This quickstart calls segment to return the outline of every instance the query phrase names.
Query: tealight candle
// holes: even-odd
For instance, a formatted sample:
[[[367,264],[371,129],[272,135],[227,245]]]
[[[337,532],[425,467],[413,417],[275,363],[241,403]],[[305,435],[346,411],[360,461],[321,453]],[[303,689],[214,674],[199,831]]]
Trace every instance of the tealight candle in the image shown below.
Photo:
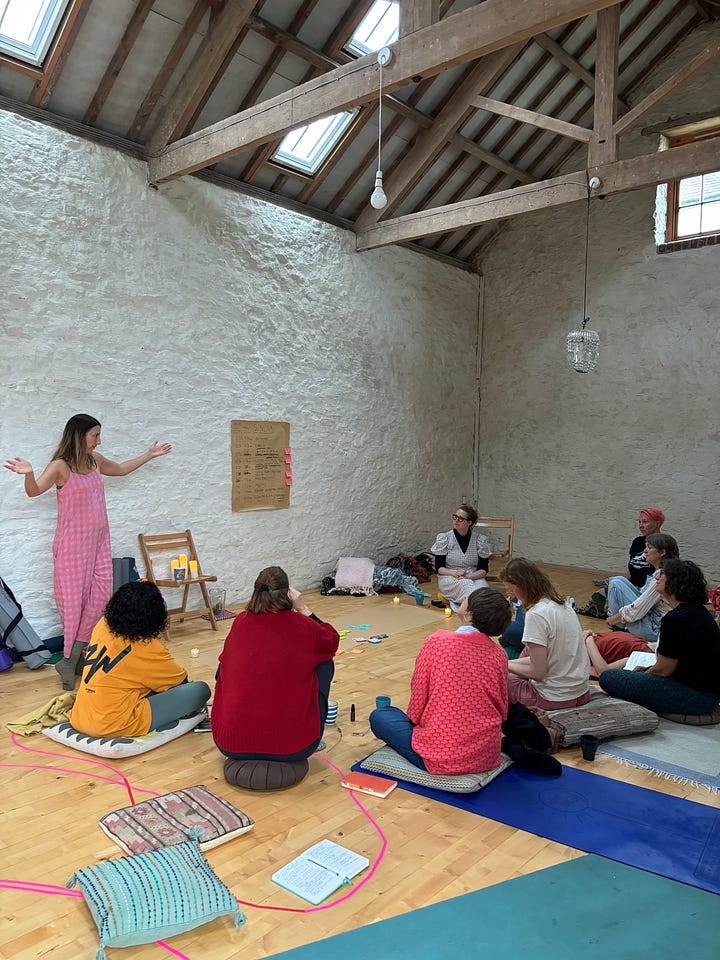
[[[198,578],[198,561],[190,559],[189,564],[189,574],[190,578]]]
[[[400,603],[400,599],[399,595],[395,595],[392,602],[395,604],[399,604]]]
[[[444,612],[445,616],[451,616],[453,612],[450,606],[446,606]]]
[[[191,658],[198,658],[200,652],[199,648],[195,647],[191,649],[190,654]]]

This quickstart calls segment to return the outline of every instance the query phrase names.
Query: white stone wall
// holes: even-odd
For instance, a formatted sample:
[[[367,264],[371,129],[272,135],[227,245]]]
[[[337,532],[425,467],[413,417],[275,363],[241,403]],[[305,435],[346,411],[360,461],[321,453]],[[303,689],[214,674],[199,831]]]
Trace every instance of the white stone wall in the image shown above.
[[[591,325],[601,336],[601,357],[597,374],[576,375],[565,362],[565,336],[582,321],[584,205],[573,205],[545,215],[533,215],[509,221],[484,257],[484,336],[481,429],[480,505],[485,512],[516,514],[516,553],[535,559],[599,568],[624,569],[639,507],[657,504],[668,515],[664,530],[677,538],[684,557],[696,560],[716,583],[720,577],[720,556],[716,520],[720,506],[718,443],[720,436],[720,246],[658,256],[653,237],[654,188],[592,202],[588,305]],[[720,79],[718,61],[643,120],[642,127],[676,116],[716,108]],[[635,104],[720,33],[719,23],[696,31],[630,100]],[[621,139],[623,157],[650,152],[659,141],[641,137],[638,130]],[[570,162],[569,171],[582,167],[582,158]]]
[[[232,603],[248,596],[255,574],[266,564],[281,563],[298,586],[317,585],[342,555],[369,556],[382,563],[399,550],[426,550],[462,495],[472,492],[473,407],[478,285],[476,276],[398,247],[357,255],[352,234],[189,177],[155,191],[146,187],[146,166],[114,151],[10,114],[0,114],[3,162],[0,166],[2,287],[0,456],[25,455],[40,470],[47,462],[69,415],[88,411],[103,423],[103,454],[118,461],[139,454],[154,439],[171,441],[174,453],[123,479],[105,480],[114,554],[139,556],[136,534],[191,528],[205,569],[217,574]],[[14,588],[41,637],[60,629],[53,602],[51,547],[57,511],[53,491],[33,501],[24,496],[21,478],[3,470],[0,477],[0,573]],[[289,511],[231,513],[230,422],[234,418],[290,421],[294,477]]]

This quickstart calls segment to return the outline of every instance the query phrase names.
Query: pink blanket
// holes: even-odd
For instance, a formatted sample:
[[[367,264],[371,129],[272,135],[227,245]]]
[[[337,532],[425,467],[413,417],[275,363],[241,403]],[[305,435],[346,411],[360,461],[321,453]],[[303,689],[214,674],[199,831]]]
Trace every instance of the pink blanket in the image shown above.
[[[337,569],[335,575],[335,589],[347,589],[354,593],[361,593],[368,596],[375,595],[373,585],[374,561],[368,558],[342,557],[338,560]]]

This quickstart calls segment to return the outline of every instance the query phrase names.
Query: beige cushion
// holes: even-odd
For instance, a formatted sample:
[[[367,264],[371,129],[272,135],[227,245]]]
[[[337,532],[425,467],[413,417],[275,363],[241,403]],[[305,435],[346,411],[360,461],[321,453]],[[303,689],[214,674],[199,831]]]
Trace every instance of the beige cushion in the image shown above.
[[[650,732],[656,729],[659,721],[657,714],[641,706],[611,697],[600,692],[592,695],[590,701],[583,706],[567,709],[548,711],[551,726],[559,733],[559,746],[566,747],[578,744],[582,735],[594,735],[603,740],[640,733]]]
[[[712,712],[704,714],[686,714],[660,713],[659,716],[670,721],[682,724],[700,726],[720,724],[720,704]]]

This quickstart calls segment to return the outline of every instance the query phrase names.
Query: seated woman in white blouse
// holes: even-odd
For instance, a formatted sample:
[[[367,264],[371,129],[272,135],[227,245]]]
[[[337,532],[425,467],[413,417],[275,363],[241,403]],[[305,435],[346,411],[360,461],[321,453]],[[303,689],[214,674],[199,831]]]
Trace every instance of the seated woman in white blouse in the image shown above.
[[[435,556],[435,567],[438,578],[438,590],[448,602],[453,610],[457,612],[464,599],[477,589],[488,586],[486,578],[488,567],[488,560],[492,553],[488,539],[473,527],[478,517],[477,511],[465,503],[455,510],[452,517],[453,527],[450,531],[438,534],[430,552]]]

